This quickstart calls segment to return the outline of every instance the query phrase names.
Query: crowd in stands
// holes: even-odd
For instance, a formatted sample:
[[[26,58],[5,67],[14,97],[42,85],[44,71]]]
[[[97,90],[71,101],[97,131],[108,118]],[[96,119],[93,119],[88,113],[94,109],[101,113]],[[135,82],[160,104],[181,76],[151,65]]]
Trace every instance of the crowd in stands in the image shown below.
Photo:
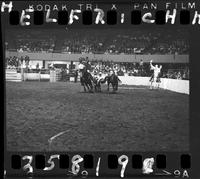
[[[89,68],[90,72],[94,74],[97,73],[107,74],[110,70],[114,70],[117,74],[118,76],[122,76],[126,75],[131,76],[151,76],[152,72],[150,69],[150,67],[149,63],[145,63],[141,60],[138,62],[131,63],[129,62],[122,62],[118,63],[111,61],[92,60],[88,60]],[[169,63],[162,63],[162,64],[161,77],[165,78],[180,79],[189,79],[189,70],[188,63],[179,64]],[[35,70],[38,71],[43,69],[41,68],[38,63],[35,68],[31,69],[29,65],[29,57],[27,56],[19,58],[18,59],[16,56],[12,57],[6,58],[6,67],[10,69],[14,68],[15,69],[20,68],[22,63],[24,68],[25,68],[30,72]],[[62,73],[66,73],[67,74],[76,72],[76,70],[70,69],[69,69],[65,67],[63,68],[59,68]]]
[[[100,72],[104,74],[110,73],[109,72],[110,70],[114,70],[117,74],[118,76],[122,76],[126,75],[131,76],[142,76],[146,77],[151,76],[152,72],[153,73],[150,69],[150,67],[149,63],[143,63],[142,59],[140,62],[136,63],[131,63],[127,62],[125,63],[123,62],[117,63],[110,61],[96,61],[89,62],[89,63],[91,67],[90,71],[95,74]],[[180,79],[189,79],[189,69],[188,64],[174,64],[170,63],[160,64],[157,63],[155,64],[162,65],[162,70],[160,76],[161,77],[165,78]]]
[[[16,34],[11,40],[8,33],[6,40],[6,48],[9,49],[9,45],[14,43],[16,48],[18,51],[39,52],[43,51],[50,52],[77,53],[91,53],[96,54],[100,53],[109,54],[187,54],[189,49],[188,42],[188,33],[185,31],[180,29],[172,30],[166,30],[168,29],[161,30],[147,31],[149,30],[126,29],[120,30],[106,29],[98,30],[92,29],[88,30],[81,29],[77,30],[69,30],[60,32],[56,30],[52,32],[46,31],[21,32],[16,32]]]
[[[54,52],[55,42],[56,37],[51,34],[46,34],[45,32],[41,32],[34,31],[30,33],[24,32],[16,32],[15,36],[14,37],[12,36],[13,39],[10,40],[9,37],[7,37],[5,45],[6,45],[6,49],[9,49],[9,42],[13,44],[17,50],[17,51],[22,52],[24,51],[29,52],[43,52],[41,51],[50,52]],[[14,48],[13,46],[12,48]]]
[[[10,55],[10,57],[5,59],[5,65],[7,69],[14,69],[18,67],[19,65],[19,61],[17,57],[15,56],[11,57]]]
[[[33,39],[29,40],[31,39],[19,39],[17,42],[17,47],[18,51],[24,52],[22,51],[33,52],[39,52],[43,51],[48,52],[53,52],[54,47],[55,45],[53,39],[43,40]]]
[[[7,69],[15,69],[19,70],[21,68],[27,68],[29,65],[30,60],[28,56],[23,57],[19,58],[15,56],[12,57],[11,55],[9,58],[8,56],[5,60],[5,65]]]

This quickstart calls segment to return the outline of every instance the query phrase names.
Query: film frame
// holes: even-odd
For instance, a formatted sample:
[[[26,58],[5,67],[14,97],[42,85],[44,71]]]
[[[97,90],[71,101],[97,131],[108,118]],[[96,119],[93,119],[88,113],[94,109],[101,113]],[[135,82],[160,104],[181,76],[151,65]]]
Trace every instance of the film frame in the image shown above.
[[[101,167],[102,172],[102,176],[120,176],[120,167],[118,163],[116,167],[116,155],[117,159],[122,155],[127,155],[129,159],[129,164],[126,169],[126,176],[132,176],[132,171],[135,176],[142,176],[141,168],[139,169],[134,170],[133,163],[133,157],[143,158],[143,159],[151,157],[155,159],[160,157],[165,160],[164,154],[167,159],[167,170],[175,170],[175,169],[179,170],[181,165],[181,173],[182,175],[185,168],[188,172],[190,177],[198,177],[198,156],[199,156],[197,148],[198,140],[197,121],[199,114],[197,105],[197,100],[199,83],[197,78],[200,71],[197,68],[198,64],[197,60],[195,60],[198,55],[198,47],[197,43],[199,39],[199,28],[197,24],[193,26],[190,24],[185,28],[188,28],[191,34],[190,41],[190,70],[191,68],[190,77],[191,75],[190,84],[190,91],[191,89],[190,98],[190,150],[187,152],[148,152],[84,152],[83,151],[77,152],[67,152],[67,154],[65,157],[70,161],[71,158],[78,153],[80,156],[84,156],[84,163],[80,167],[86,169],[90,176],[91,172],[93,177],[96,171],[94,167],[98,162],[98,158],[101,157],[101,161],[105,162]],[[6,151],[4,158],[9,160],[4,160],[4,166],[6,166],[6,171],[7,175],[11,174],[11,176],[25,176],[27,175],[22,168],[16,165],[22,162],[21,160],[23,156],[28,155],[33,156],[33,163],[35,167],[33,176],[44,176],[42,175],[56,176],[60,174],[64,176],[66,171],[55,168],[56,169],[52,171],[44,172],[43,168],[44,163],[49,159],[51,155],[60,154],[58,155],[66,154],[66,153],[62,152],[23,152],[10,152]],[[16,163],[15,167],[20,169],[12,169],[12,160]],[[108,161],[108,158],[115,163],[113,167]],[[159,161],[156,160],[156,166],[155,170],[159,168]],[[4,132],[4,147],[6,144],[5,131]],[[41,167],[35,160],[37,160],[43,164]],[[55,161],[55,166],[59,166],[58,161]],[[190,164],[190,160],[188,156],[192,156],[191,165]],[[2,50],[2,54],[5,55],[4,48]],[[95,164],[94,165],[91,170],[91,163]],[[174,28],[180,24],[174,24]],[[118,168],[116,169],[108,169],[110,164],[110,168]],[[148,175],[154,177],[155,176],[152,174]],[[187,24],[185,21],[182,25]],[[4,22],[2,18],[0,22]],[[5,128],[5,120],[4,122],[4,130]],[[69,162],[68,169],[70,166],[70,162]],[[182,165],[181,162],[181,157],[182,159]],[[162,26],[167,26],[166,24]],[[5,79],[5,74],[3,79]],[[130,164],[132,162],[132,167]],[[139,172],[137,174],[136,170]],[[178,175],[178,173],[173,176]],[[20,157],[16,156],[19,155]],[[3,29],[2,32],[3,35]]]

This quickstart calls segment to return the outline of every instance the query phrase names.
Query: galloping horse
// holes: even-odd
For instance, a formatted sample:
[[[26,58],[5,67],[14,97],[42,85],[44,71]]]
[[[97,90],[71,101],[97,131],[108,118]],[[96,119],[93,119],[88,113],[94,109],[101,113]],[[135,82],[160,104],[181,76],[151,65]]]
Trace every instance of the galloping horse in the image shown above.
[[[89,92],[93,92],[93,83],[92,85],[93,78],[91,74],[86,70],[85,69],[82,73],[82,77],[81,75],[80,80],[81,84],[84,88],[85,93],[87,91],[86,88],[86,86]]]
[[[122,82],[121,81],[115,73],[114,73],[111,75],[106,76],[104,80],[100,82],[103,83],[107,82],[107,89],[109,92],[110,83],[112,85],[113,91],[114,92],[116,92],[118,89],[118,82]]]

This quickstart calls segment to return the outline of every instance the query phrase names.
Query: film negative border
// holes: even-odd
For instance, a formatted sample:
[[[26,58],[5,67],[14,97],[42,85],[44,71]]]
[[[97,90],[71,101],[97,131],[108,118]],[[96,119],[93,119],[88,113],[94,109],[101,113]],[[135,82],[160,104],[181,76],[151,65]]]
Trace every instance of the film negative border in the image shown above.
[[[168,176],[186,178],[190,177],[191,169],[191,155],[184,153],[133,153],[129,152],[125,153],[121,152],[109,152],[101,153],[96,152],[92,153],[80,152],[57,153],[59,152],[51,153],[45,153],[41,152],[39,153],[18,153],[20,154],[9,153],[8,158],[7,165],[8,169],[5,169],[4,174],[8,176],[56,176],[74,176],[85,177],[90,176],[103,177],[108,176],[117,177],[146,176]]]
[[[96,4],[86,4],[85,7],[80,3],[69,8],[66,7],[66,5],[59,5],[62,7],[58,8],[55,4],[51,10],[50,5],[42,5],[42,3],[37,5],[32,5],[22,8],[21,6],[19,11],[14,5],[14,1],[10,1],[8,2],[2,1],[1,6],[1,13],[4,14],[9,13],[9,21],[10,25],[19,25],[23,26],[38,25],[42,25],[50,23],[54,23],[58,25],[71,25],[75,23],[80,23],[84,25],[93,25],[91,24],[102,25],[106,24],[109,25],[122,25],[125,23],[129,23],[133,25],[148,24],[152,24],[161,25],[168,24],[195,25],[200,24],[200,14],[196,8],[195,2],[177,3],[172,4],[171,2],[145,2],[145,1],[140,2],[132,3],[128,9],[124,10],[120,8],[120,4],[114,3],[107,4],[101,8]],[[160,9],[158,8],[158,4],[161,5]],[[165,4],[164,6],[160,4]]]
[[[71,161],[74,156],[78,155],[84,159],[80,163],[80,168],[78,174],[82,176],[97,176],[96,169],[99,163],[99,171],[98,176],[119,176],[123,177],[130,176],[139,176],[144,175],[142,171],[141,159],[152,158],[154,159],[154,163],[152,166],[153,172],[147,175],[155,176],[156,174],[159,175],[168,176],[171,172],[171,176],[178,177],[185,177],[190,176],[191,167],[190,155],[186,153],[170,153],[172,154],[154,153],[141,154],[135,153],[118,153],[114,152],[98,153],[84,153],[78,152],[74,153],[68,152],[70,153],[45,153],[45,154],[41,152],[37,154],[28,152],[26,153],[14,153],[8,152],[5,157],[7,158],[4,173],[5,176],[12,175],[19,176],[23,175],[27,176],[27,174],[31,176],[44,175],[55,175],[60,174],[66,176],[68,171],[70,171],[72,167],[72,163]],[[123,164],[119,164],[118,160],[121,156],[127,156],[129,159],[122,176],[121,173]],[[180,24],[189,24],[188,17],[190,16],[188,11],[184,10],[180,12],[187,18],[183,18]],[[24,167],[30,159],[32,160],[33,172],[27,173],[27,170],[29,170],[29,167]],[[55,165],[52,170],[44,170],[44,166],[48,169],[52,160]],[[137,168],[139,164],[134,164],[134,161],[140,160],[140,169]],[[138,22],[129,21],[133,24],[141,24],[138,18]],[[108,159],[110,156],[110,161],[114,160],[115,165],[109,163]],[[15,18],[10,18],[15,26]],[[160,165],[158,160],[162,161],[166,159],[166,163],[160,162]],[[162,24],[163,20],[160,21],[156,24]],[[41,22],[37,21],[36,24],[40,25]],[[140,14],[140,11],[137,11],[136,14]],[[87,161],[94,161],[88,164]],[[61,12],[60,16],[62,21],[62,14]],[[162,14],[163,10],[158,13]],[[102,159],[99,162],[98,158]],[[82,15],[86,17],[89,15]],[[173,162],[177,160],[177,163]],[[88,172],[82,172],[86,170]],[[71,175],[75,175],[72,172]],[[93,162],[93,166],[91,169],[92,164]],[[61,24],[64,22],[59,22]],[[166,169],[164,166],[166,164]],[[163,167],[160,168],[159,165]],[[50,161],[48,164],[48,160]],[[67,161],[65,164],[65,160]],[[110,165],[110,169],[108,165]],[[31,157],[24,157],[29,156]]]
[[[36,25],[43,25],[46,21],[46,23],[51,22],[57,22],[58,25],[70,25],[74,22],[74,18],[77,17],[75,14],[72,14],[73,11],[70,12],[70,14],[66,11],[58,11],[57,16],[57,18],[50,18],[48,13],[47,11],[46,17],[42,11],[34,11],[33,14],[33,24]],[[137,10],[135,10],[131,12],[131,24],[135,25],[139,25],[142,23],[154,23],[154,21],[156,25],[162,25],[166,24],[171,17],[171,16],[168,11],[160,10],[156,11],[155,16],[155,20],[150,20],[146,18],[151,15],[150,14],[146,14],[142,15],[141,11]],[[106,23],[109,25],[117,25],[117,23],[124,23],[124,13],[122,13],[120,17],[117,15],[117,11],[115,10],[110,10],[108,11],[107,12],[106,21],[103,20],[103,17],[99,18],[100,17],[96,16],[95,24],[98,24],[100,21],[102,24]],[[30,25],[30,22],[24,22],[23,20],[26,16],[22,13],[20,16],[20,12],[16,11],[11,11],[9,14],[9,21],[10,25]],[[92,25],[93,23],[93,12],[90,10],[86,10],[82,12],[82,24],[85,25]],[[191,14],[189,10],[182,10],[181,9],[179,19],[180,17],[180,24],[182,25],[186,25],[190,24],[191,18]],[[193,18],[192,22],[193,26],[197,21],[197,13],[195,14]],[[174,20],[172,20],[171,24],[174,24]],[[177,11],[174,11],[174,15],[175,13]]]

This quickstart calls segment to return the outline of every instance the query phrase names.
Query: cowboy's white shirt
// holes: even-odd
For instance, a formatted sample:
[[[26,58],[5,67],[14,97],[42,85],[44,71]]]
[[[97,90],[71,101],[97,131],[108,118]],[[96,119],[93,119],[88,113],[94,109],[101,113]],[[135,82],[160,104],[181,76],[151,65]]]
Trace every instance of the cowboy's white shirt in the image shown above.
[[[155,68],[154,71],[154,77],[157,77],[159,74],[161,70],[160,68]]]
[[[80,70],[84,69],[85,65],[81,64],[79,64],[78,67],[79,71]]]

